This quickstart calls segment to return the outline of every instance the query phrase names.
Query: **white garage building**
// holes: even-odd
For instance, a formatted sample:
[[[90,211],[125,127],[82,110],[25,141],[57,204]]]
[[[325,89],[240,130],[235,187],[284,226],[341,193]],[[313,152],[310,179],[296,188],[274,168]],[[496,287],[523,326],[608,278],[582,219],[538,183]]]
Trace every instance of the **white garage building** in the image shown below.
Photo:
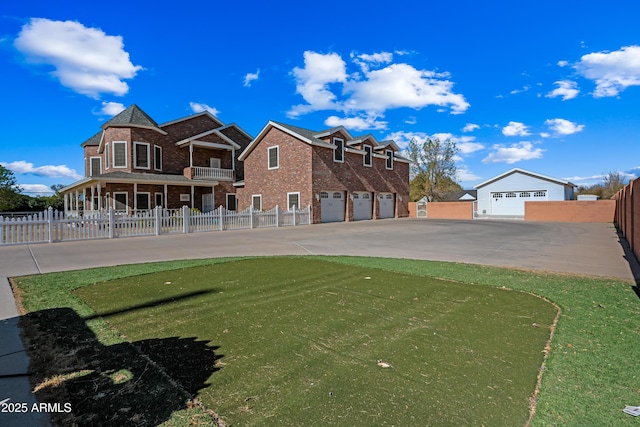
[[[543,201],[552,201],[573,200],[575,185],[568,181],[550,177],[518,168],[515,168],[475,186],[477,190],[477,202],[476,213],[478,217],[524,217],[524,202]]]

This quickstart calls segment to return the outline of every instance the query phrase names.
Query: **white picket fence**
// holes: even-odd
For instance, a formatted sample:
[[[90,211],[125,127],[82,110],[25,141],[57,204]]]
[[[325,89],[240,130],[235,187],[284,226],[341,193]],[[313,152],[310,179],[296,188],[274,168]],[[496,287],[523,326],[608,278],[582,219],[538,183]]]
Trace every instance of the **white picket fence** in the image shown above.
[[[0,245],[8,245],[98,239],[180,233],[186,234],[196,232],[232,230],[271,227],[306,225],[311,224],[311,208],[286,210],[276,207],[267,211],[256,211],[251,208],[241,211],[230,211],[221,206],[210,213],[195,212],[186,206],[180,209],[157,209],[141,211],[128,215],[112,210],[86,213],[80,217],[74,216],[66,216],[61,212],[50,209],[46,211],[18,217],[0,217]]]

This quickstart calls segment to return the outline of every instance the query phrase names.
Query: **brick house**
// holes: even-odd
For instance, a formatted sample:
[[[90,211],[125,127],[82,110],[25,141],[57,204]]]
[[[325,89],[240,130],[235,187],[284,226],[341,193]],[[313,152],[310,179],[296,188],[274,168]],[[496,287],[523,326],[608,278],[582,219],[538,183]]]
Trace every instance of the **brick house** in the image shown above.
[[[277,205],[284,208],[312,206],[313,223],[399,217],[408,217],[409,187],[409,160],[398,155],[399,147],[392,141],[378,142],[371,134],[354,137],[342,126],[318,132],[281,123],[270,121],[238,158],[244,163],[244,181],[238,189],[238,205],[241,209],[252,205],[256,209],[270,209]]]
[[[135,104],[101,125],[102,130],[83,143],[86,177],[64,188],[65,212],[77,215],[81,207],[86,211],[96,211],[109,208],[127,212],[150,209],[159,206],[167,208],[178,208],[186,205],[204,212],[210,211],[221,205],[233,210],[237,209],[234,182],[243,179],[242,163],[237,161],[237,155],[250,144],[252,137],[234,123],[226,125],[208,112],[199,113],[159,125]]]

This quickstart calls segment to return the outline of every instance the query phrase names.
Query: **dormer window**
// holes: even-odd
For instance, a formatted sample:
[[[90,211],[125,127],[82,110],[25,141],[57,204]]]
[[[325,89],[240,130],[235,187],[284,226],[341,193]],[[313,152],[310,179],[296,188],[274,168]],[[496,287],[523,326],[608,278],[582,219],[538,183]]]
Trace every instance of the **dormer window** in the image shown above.
[[[393,160],[394,154],[393,150],[385,150],[385,155],[387,156],[386,163],[386,169],[390,169],[389,170],[393,169]]]
[[[337,162],[344,162],[344,140],[342,139],[337,138],[333,138],[333,144],[337,147],[334,151],[334,161]]]
[[[364,145],[363,147],[365,152],[363,162],[364,166],[368,166],[368,167],[372,166],[372,147],[368,145]]]

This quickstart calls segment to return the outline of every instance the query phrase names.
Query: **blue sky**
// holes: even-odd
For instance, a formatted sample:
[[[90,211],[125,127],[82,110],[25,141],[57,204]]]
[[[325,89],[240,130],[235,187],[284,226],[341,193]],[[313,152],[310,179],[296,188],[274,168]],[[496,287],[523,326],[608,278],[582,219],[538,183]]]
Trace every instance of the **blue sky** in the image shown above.
[[[83,174],[83,154],[80,144],[97,132],[105,120],[135,102],[160,124],[207,109],[225,123],[235,122],[254,137],[270,119],[316,130],[343,124],[353,135],[371,133],[380,141],[391,137],[403,147],[413,137],[439,136],[456,138],[460,152],[457,164],[460,182],[466,189],[516,166],[586,186],[600,181],[602,173],[620,172],[628,179],[640,176],[640,3],[628,1],[448,2],[417,2],[413,1],[233,2],[192,1],[169,7],[157,2],[101,3],[39,0],[5,3],[0,12],[0,164],[11,169],[25,192],[40,194],[53,184],[70,184]]]

